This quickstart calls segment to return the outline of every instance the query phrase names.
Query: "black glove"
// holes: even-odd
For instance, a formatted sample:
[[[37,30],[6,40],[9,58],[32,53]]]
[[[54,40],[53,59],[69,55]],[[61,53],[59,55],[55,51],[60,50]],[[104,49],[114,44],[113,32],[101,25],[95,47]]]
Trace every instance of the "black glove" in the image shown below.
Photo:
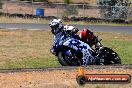
[[[71,33],[71,34],[75,34],[79,31],[78,28],[74,28]]]
[[[96,44],[98,41],[98,39],[95,35],[93,39],[94,44]]]

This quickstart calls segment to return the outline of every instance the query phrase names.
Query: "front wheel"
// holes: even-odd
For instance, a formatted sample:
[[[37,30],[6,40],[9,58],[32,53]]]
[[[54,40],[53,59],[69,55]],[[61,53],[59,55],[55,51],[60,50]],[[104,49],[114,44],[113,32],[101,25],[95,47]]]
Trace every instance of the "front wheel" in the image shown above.
[[[80,52],[76,52],[75,50],[69,48],[66,48],[62,49],[60,52],[59,50],[57,57],[58,55],[58,60],[61,65],[64,66],[78,66],[82,64],[81,56],[82,56]]]

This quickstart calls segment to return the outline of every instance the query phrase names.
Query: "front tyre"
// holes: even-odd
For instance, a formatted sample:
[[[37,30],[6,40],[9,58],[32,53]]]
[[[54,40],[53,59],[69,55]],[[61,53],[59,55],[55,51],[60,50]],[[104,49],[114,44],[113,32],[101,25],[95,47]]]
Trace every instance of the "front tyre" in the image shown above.
[[[58,55],[58,59],[59,63],[63,66],[69,66],[69,64],[64,60],[63,56],[63,52],[59,52]]]
[[[75,50],[67,48],[65,48],[61,51],[59,51],[57,57],[58,55],[58,60],[61,65],[64,66],[78,66],[82,64],[81,57],[80,58],[81,54],[76,52]]]

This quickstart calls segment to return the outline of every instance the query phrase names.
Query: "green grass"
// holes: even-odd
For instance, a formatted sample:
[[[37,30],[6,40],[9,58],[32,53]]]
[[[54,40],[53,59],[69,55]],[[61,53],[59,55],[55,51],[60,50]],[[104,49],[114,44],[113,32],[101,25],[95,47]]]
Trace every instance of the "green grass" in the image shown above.
[[[20,61],[16,61],[8,60],[6,62],[3,66],[2,68],[8,69],[21,68],[36,68],[51,67],[55,67],[60,66],[59,62],[55,60],[58,60],[54,57],[50,58],[38,57],[36,58],[24,58],[24,59]]]
[[[55,57],[50,53],[50,46],[51,48],[52,41],[51,41],[53,37],[50,32],[44,31],[37,31],[19,30],[0,30],[0,68],[27,68],[42,67],[55,66],[59,66],[59,64]]]
[[[53,36],[50,31],[38,30],[0,30],[0,68],[3,69],[22,68],[34,68],[49,67],[53,67],[61,66],[58,61],[56,57],[50,53],[50,48],[52,44],[53,40]],[[110,33],[103,33],[97,32],[94,34],[99,35],[99,37],[103,39],[102,41],[103,45],[111,48],[118,53],[121,59],[123,64],[132,64],[132,35],[128,34]]]
[[[118,40],[113,40],[111,41],[105,41],[102,43],[106,45],[106,46],[110,47],[115,51],[118,53],[122,60],[123,64],[132,64],[132,59],[131,61],[132,57],[132,41],[128,41]]]

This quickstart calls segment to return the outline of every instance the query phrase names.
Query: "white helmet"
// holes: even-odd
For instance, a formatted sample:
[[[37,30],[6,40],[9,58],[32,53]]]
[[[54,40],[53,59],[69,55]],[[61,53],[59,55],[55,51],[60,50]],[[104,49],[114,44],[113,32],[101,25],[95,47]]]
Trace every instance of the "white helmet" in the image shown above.
[[[63,26],[64,28],[62,21],[61,23],[61,19],[54,19],[50,22],[49,26],[51,27],[51,31],[53,34],[57,34],[58,33],[62,30],[63,30]]]
[[[76,29],[74,26],[69,25],[65,25],[64,27],[64,31],[67,35],[68,34],[74,33],[75,34],[79,31],[77,27]]]

